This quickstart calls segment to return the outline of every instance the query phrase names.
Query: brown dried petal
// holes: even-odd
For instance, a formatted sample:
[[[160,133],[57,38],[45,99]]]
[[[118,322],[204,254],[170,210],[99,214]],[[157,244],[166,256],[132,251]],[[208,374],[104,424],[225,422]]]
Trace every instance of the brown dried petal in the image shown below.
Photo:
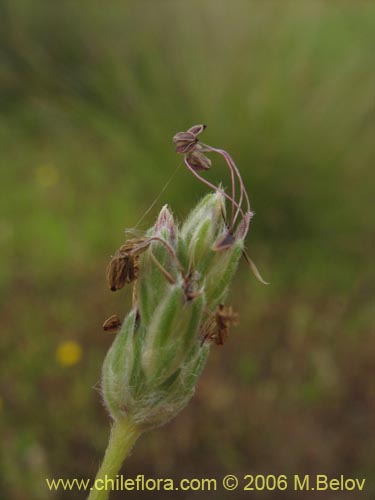
[[[251,270],[254,275],[258,281],[265,285],[269,285],[269,283],[264,280],[261,275],[255,264],[246,251],[243,251],[243,255]]]
[[[115,314],[109,317],[103,324],[103,330],[107,332],[113,333],[117,333],[121,327],[122,323],[118,316]]]

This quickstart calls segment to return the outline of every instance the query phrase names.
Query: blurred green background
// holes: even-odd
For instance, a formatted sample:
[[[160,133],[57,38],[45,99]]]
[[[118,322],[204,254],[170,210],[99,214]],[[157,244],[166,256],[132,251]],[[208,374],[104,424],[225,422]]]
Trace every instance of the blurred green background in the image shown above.
[[[182,219],[206,190],[185,170],[170,141],[174,133],[197,123],[207,123],[203,141],[230,151],[240,167],[256,214],[248,238],[248,250],[270,286],[259,285],[242,262],[230,299],[242,319],[223,348],[214,347],[193,401],[173,422],[142,437],[122,471],[130,478],[140,473],[150,477],[221,477],[226,474],[321,474],[367,478],[365,494],[319,492],[319,499],[374,498],[373,402],[374,398],[374,263],[375,5],[370,2],[201,0],[181,1],[49,1],[0,1],[0,125],[1,371],[0,404],[1,433],[0,497],[8,500],[85,499],[85,492],[48,492],[45,477],[93,478],[107,442],[109,422],[98,392],[101,363],[113,338],[101,331],[101,322],[113,312],[124,316],[130,304],[130,289],[113,295],[105,284],[105,269],[110,255],[124,241],[124,228],[134,227],[180,164],[179,169],[139,227],[149,227],[163,203],[169,203],[177,217]],[[219,160],[207,175],[212,182],[230,185],[224,166]],[[165,492],[114,494],[110,498],[165,498]],[[263,492],[263,499],[290,498],[289,492]],[[176,498],[202,498],[215,493],[179,493]],[[300,494],[301,499],[315,498],[313,492]]]

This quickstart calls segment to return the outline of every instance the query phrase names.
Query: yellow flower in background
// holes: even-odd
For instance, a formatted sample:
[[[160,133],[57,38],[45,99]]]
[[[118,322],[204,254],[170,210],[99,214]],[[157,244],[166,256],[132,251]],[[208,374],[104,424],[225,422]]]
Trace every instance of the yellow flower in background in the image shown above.
[[[54,166],[49,164],[45,164],[40,166],[35,169],[35,180],[37,185],[43,188],[49,188],[57,184],[59,177],[59,172]]]
[[[56,359],[59,364],[63,366],[72,366],[76,364],[81,360],[82,356],[82,349],[80,345],[76,341],[71,340],[65,341],[60,343],[56,350]]]

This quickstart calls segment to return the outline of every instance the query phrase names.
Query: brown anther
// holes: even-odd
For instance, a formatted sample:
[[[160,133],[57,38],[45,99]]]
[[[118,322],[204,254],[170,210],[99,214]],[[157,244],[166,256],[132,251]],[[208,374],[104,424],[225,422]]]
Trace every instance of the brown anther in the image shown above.
[[[195,125],[190,128],[189,128],[187,132],[189,132],[193,134],[194,136],[198,136],[199,135],[206,129],[206,125],[202,124],[198,124],[200,125]]]
[[[122,323],[118,316],[115,314],[109,317],[103,324],[103,330],[110,333],[116,333],[120,330]]]
[[[176,152],[182,154],[187,154],[193,151],[198,143],[197,136],[205,130],[206,126],[201,124],[197,125],[191,127],[188,131],[184,132],[178,132],[173,138],[173,142],[176,148]]]
[[[190,166],[196,171],[209,170],[211,166],[211,160],[205,155],[201,152],[195,149],[193,150],[187,154],[186,159]]]
[[[173,144],[174,142],[176,152],[182,154],[186,154],[193,150],[197,144],[198,140],[195,135],[191,132],[178,132],[173,138]]]

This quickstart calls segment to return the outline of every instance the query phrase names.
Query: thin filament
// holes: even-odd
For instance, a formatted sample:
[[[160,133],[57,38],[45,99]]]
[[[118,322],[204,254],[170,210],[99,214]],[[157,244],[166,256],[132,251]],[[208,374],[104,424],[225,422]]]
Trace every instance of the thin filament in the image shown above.
[[[212,147],[208,147],[213,151],[216,152],[222,156],[223,156],[227,163],[231,171],[234,170],[237,176],[240,186],[241,191],[240,198],[238,205],[242,206],[243,197],[245,197],[247,208],[247,212],[251,212],[249,198],[240,173],[238,168],[230,155],[224,150]],[[233,224],[234,224],[239,212],[238,208],[234,218]]]
[[[206,185],[211,189],[215,191],[218,191],[234,205],[241,214],[244,219],[245,215],[242,209],[234,199],[223,191],[223,190],[218,189],[215,185],[211,183],[202,177],[189,165],[188,161],[185,157],[184,160],[185,164],[190,171],[191,171],[194,176]]]
[[[175,176],[177,172],[181,165],[179,164],[176,168],[172,174],[169,179],[161,190],[157,197],[155,199],[151,204],[150,206],[145,212],[134,227],[130,230],[128,231],[132,231],[136,229],[148,214],[159,200]]]

